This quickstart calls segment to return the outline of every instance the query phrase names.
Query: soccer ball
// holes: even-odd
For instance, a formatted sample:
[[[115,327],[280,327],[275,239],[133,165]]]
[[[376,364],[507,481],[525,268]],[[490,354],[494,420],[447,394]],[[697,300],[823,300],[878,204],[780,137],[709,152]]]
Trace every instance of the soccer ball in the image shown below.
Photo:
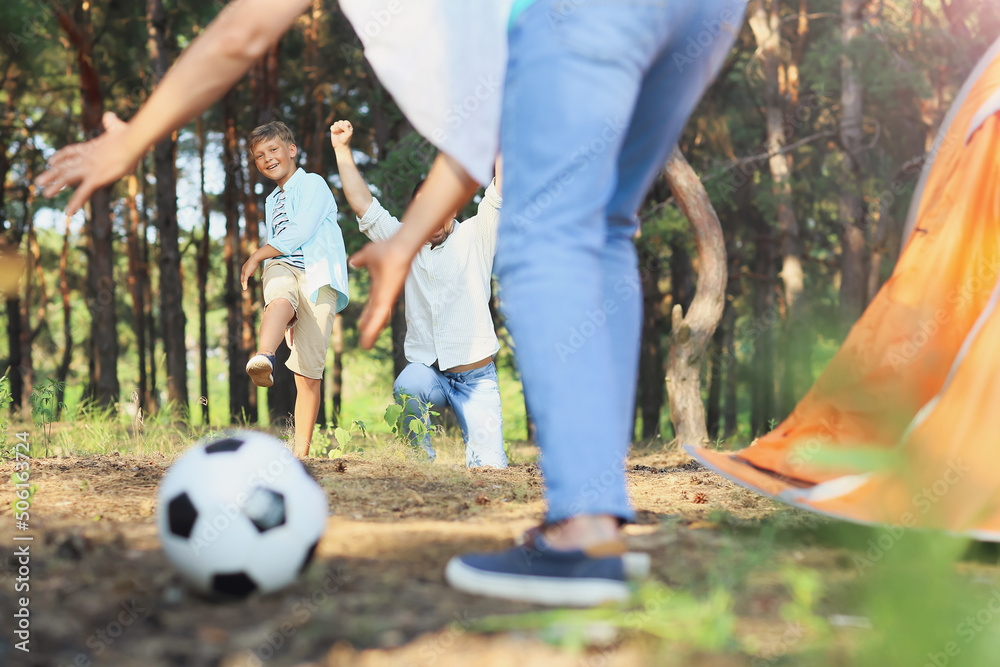
[[[286,447],[268,434],[249,431],[236,431],[197,444],[170,467],[160,484],[158,494],[157,525],[165,553],[189,583],[203,593],[242,598],[253,593],[275,591],[294,581],[310,562],[325,526],[328,510],[327,495]]]

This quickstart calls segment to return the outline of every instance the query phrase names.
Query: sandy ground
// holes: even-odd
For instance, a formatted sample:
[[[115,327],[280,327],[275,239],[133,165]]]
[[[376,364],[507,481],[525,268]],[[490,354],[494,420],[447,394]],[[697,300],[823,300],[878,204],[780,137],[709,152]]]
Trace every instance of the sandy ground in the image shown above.
[[[156,487],[171,460],[164,456],[116,455],[34,459],[30,479],[38,486],[31,512],[32,543],[30,568],[31,654],[14,650],[9,631],[0,638],[0,665],[224,666],[275,665],[510,665],[527,666],[667,664],[662,645],[638,635],[612,636],[608,644],[575,653],[549,645],[530,632],[485,634],[469,631],[470,625],[487,616],[536,611],[529,605],[482,599],[453,591],[443,583],[443,565],[454,553],[505,547],[514,536],[539,522],[543,509],[540,474],[534,464],[521,464],[504,471],[469,471],[460,466],[357,456],[334,460],[312,459],[307,466],[328,494],[333,512],[313,563],[298,583],[280,592],[226,605],[204,600],[187,591],[160,549],[154,520]],[[629,484],[639,518],[626,529],[630,548],[651,553],[655,579],[697,593],[720,569],[719,557],[733,549],[731,530],[755,531],[760,522],[782,512],[794,523],[796,514],[740,489],[694,464],[678,465],[678,458],[649,452],[629,460]],[[779,617],[784,593],[773,581],[763,581],[737,596],[740,631],[753,633],[764,645],[780,643],[788,624]],[[6,629],[17,604],[13,586],[16,566],[12,505],[4,499],[0,513],[0,611]],[[677,664],[714,666],[749,665],[755,658],[738,650],[718,655],[687,655]],[[790,559],[831,558],[828,554],[807,550],[787,552]],[[8,496],[13,462],[0,464]],[[726,530],[714,519],[724,514]]]

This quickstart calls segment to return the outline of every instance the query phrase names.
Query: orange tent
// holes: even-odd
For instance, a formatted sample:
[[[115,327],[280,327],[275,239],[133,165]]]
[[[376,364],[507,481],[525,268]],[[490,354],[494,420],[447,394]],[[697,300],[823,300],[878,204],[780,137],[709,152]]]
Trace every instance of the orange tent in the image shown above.
[[[908,240],[893,273],[857,323],[816,384],[783,423],[742,451],[724,454],[688,444],[686,450],[711,469],[752,490],[799,507],[855,522],[935,528],[1000,542],[1000,220],[1000,40],[976,67],[949,113],[918,184],[908,222]],[[859,448],[884,450],[893,464],[861,471],[843,454]],[[841,454],[836,466],[830,467],[830,451]]]

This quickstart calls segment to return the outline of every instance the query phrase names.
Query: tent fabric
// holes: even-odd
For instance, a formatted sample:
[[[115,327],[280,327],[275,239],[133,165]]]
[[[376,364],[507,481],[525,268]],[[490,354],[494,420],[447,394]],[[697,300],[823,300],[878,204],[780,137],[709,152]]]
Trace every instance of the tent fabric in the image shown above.
[[[753,490],[799,507],[851,521],[935,528],[1000,542],[1000,287],[1000,49],[995,44],[967,84],[925,172],[913,231],[891,276],[847,336],[845,342],[811,390],[783,423],[742,451],[721,453],[694,446],[686,449],[712,469]],[[875,448],[898,452],[897,464],[870,473],[822,465],[818,451]]]

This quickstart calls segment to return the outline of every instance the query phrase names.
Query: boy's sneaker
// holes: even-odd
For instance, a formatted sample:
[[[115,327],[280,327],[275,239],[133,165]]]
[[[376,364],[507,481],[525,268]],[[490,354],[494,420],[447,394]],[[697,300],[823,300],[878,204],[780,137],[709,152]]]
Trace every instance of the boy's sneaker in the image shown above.
[[[623,555],[625,551],[623,542],[610,543],[593,549],[566,551],[553,549],[541,534],[528,534],[526,543],[504,552],[458,556],[451,559],[446,568],[445,577],[450,585],[465,592],[550,606],[591,606],[610,601],[626,601],[630,596],[630,589],[627,583]]]
[[[273,371],[275,363],[275,354],[257,354],[248,361],[246,367],[246,371],[255,385],[262,387],[269,387],[273,385]]]

